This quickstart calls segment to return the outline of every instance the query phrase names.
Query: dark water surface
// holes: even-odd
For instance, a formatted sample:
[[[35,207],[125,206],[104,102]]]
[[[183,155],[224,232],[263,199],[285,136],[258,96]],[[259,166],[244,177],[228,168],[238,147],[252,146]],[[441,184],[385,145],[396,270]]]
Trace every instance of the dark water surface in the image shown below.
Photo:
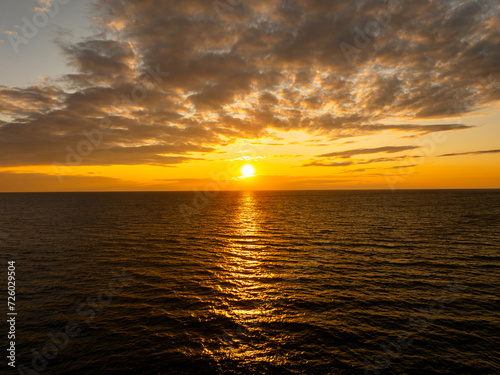
[[[0,194],[0,216],[2,275],[2,296],[6,295],[6,260],[16,260],[17,296],[17,370],[9,369],[3,354],[0,373],[88,374],[500,374],[500,191],[392,191],[268,192],[222,192],[187,223],[179,211],[179,204],[192,205],[194,193],[84,193]],[[7,327],[4,322],[0,342],[3,353],[7,347]],[[70,338],[63,330],[72,321],[73,334]],[[6,296],[1,311],[5,318]]]

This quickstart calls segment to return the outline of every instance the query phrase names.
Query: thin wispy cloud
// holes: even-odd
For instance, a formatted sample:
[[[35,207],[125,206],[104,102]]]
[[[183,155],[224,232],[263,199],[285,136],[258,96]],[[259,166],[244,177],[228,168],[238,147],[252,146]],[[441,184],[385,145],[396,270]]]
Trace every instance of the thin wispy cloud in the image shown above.
[[[460,156],[463,155],[474,155],[489,154],[500,153],[500,149],[497,149],[493,150],[486,150],[467,152],[454,153],[442,154],[444,155],[439,155],[439,157]]]
[[[330,161],[330,159],[326,158],[322,160],[316,160],[300,165],[303,167],[342,167],[356,165],[361,165],[381,163],[389,163],[394,162],[399,163],[404,162],[408,160],[417,160],[423,156],[415,155],[408,156],[404,155],[405,156],[387,157],[383,157],[368,159],[354,159],[343,161]],[[340,156],[340,158],[350,158],[351,156],[369,154],[376,152],[360,152],[346,156]],[[405,165],[403,166],[398,166],[393,168],[407,168],[415,165]],[[367,150],[373,150],[372,148]]]
[[[421,147],[419,146],[383,146],[385,147],[352,149],[350,150],[333,152],[319,155],[319,157],[331,157],[348,158],[353,156],[360,155],[380,153],[396,153],[416,149]]]
[[[315,161],[301,165],[304,167],[316,166],[317,167],[342,167],[349,166],[357,164],[357,163],[352,161],[340,162],[328,162]]]

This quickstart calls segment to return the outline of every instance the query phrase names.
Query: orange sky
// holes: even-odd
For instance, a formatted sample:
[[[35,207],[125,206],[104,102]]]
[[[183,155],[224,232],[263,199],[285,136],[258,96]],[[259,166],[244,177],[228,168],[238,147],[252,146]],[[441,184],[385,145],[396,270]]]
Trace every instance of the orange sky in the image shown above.
[[[23,14],[29,21],[36,12],[46,12],[53,4],[47,1],[45,11],[24,0],[4,8],[10,20],[3,29],[0,62],[13,73],[0,76],[0,191],[41,191],[313,189],[500,188],[500,39],[497,32],[500,25],[500,6],[487,2],[464,1],[459,4],[439,2],[424,5],[406,1],[385,3],[339,1],[334,4],[303,0],[270,2],[257,0],[221,9],[206,1],[136,3],[131,1],[101,0],[92,6],[85,2],[63,8],[30,39],[23,32]],[[253,176],[243,176],[240,169],[249,164],[256,170]]]

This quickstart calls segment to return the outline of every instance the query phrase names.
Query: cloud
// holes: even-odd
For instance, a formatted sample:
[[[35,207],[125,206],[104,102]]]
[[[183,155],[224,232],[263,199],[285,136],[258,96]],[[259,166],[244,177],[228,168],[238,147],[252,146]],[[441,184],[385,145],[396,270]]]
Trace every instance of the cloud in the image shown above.
[[[315,161],[305,164],[301,165],[304,167],[314,166],[325,167],[340,167],[354,165],[358,163],[352,161],[340,162],[325,162]]]
[[[312,166],[321,167],[341,167],[355,165],[360,165],[389,162],[400,162],[404,160],[413,160],[423,157],[420,155],[410,155],[412,156],[402,155],[404,156],[387,157],[383,157],[368,159],[360,159],[348,160],[340,162],[334,161],[333,162],[326,158],[322,160],[317,160],[301,165],[303,167],[308,167]],[[352,156],[382,152],[378,151],[373,151],[378,149],[359,149],[357,150],[350,150],[346,152],[346,155],[334,155],[343,158],[349,158]],[[381,151],[383,152],[394,153],[402,151],[393,146],[380,148],[387,151]],[[421,147],[413,147],[410,149],[417,149]],[[403,167],[388,167],[391,168],[405,168]],[[357,171],[366,170],[366,169],[357,169]],[[332,154],[324,154],[328,156]],[[406,151],[406,146],[404,146],[404,147]],[[350,170],[351,173],[354,170]]]
[[[395,166],[391,167],[386,169],[401,169],[410,168],[414,168],[418,166],[418,164],[414,164],[410,165]]]
[[[115,40],[89,40],[72,44],[67,44],[61,43],[62,49],[68,59],[70,64],[76,67],[78,71],[88,75],[99,75],[104,74],[111,78],[118,74],[122,75],[128,73],[133,72],[137,57],[130,42],[123,42]]]
[[[473,128],[475,126],[471,126],[462,124],[435,124],[427,125],[407,124],[391,125],[378,124],[374,125],[363,125],[361,129],[374,132],[379,131],[390,130],[408,132],[413,132],[421,134],[428,134],[438,132],[450,131],[461,130],[465,130]]]
[[[54,2],[55,4],[57,0],[32,0],[38,4],[40,6],[35,6],[33,9],[34,12],[48,12],[53,5]]]
[[[396,153],[414,149],[421,148],[421,146],[383,146],[385,147],[370,148],[350,149],[352,150],[341,151],[335,152],[319,155],[319,157],[332,157],[347,158],[358,155],[370,154],[381,153]]]
[[[500,149],[497,149],[493,150],[489,150],[475,151],[469,152],[451,153],[447,154],[439,155],[439,157],[458,156],[463,155],[474,155],[487,154],[500,153]]]
[[[422,120],[455,118],[472,113],[500,100],[500,91],[496,82],[500,81],[500,11],[495,2],[469,0],[458,2],[401,0],[397,11],[388,9],[388,2],[367,0],[359,7],[352,1],[289,0],[285,3],[260,0],[244,1],[220,15],[211,0],[167,1],[98,0],[92,8],[97,34],[78,41],[69,41],[60,36],[57,42],[74,72],[36,86],[26,87],[0,86],[0,109],[4,116],[0,125],[0,166],[64,163],[68,147],[75,148],[102,118],[110,117],[113,126],[105,131],[99,148],[81,160],[81,165],[138,164],[174,164],[201,157],[241,138],[250,140],[276,132],[298,130],[329,140],[395,131],[417,136],[433,132],[466,130],[472,127],[461,123],[424,125],[415,124]],[[347,44],[355,48],[354,59],[348,59],[340,46]],[[382,23],[379,32],[370,34],[366,27],[377,20]],[[391,125],[395,118],[400,124]]]

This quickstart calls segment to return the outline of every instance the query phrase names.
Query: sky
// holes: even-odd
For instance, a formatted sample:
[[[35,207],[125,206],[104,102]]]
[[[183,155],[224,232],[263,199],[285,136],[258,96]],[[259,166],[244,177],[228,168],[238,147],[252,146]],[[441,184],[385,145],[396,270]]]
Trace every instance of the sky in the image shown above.
[[[218,190],[500,188],[500,0],[465,1],[413,0],[165,0],[24,0],[2,1],[0,8],[0,192],[49,191]]]

